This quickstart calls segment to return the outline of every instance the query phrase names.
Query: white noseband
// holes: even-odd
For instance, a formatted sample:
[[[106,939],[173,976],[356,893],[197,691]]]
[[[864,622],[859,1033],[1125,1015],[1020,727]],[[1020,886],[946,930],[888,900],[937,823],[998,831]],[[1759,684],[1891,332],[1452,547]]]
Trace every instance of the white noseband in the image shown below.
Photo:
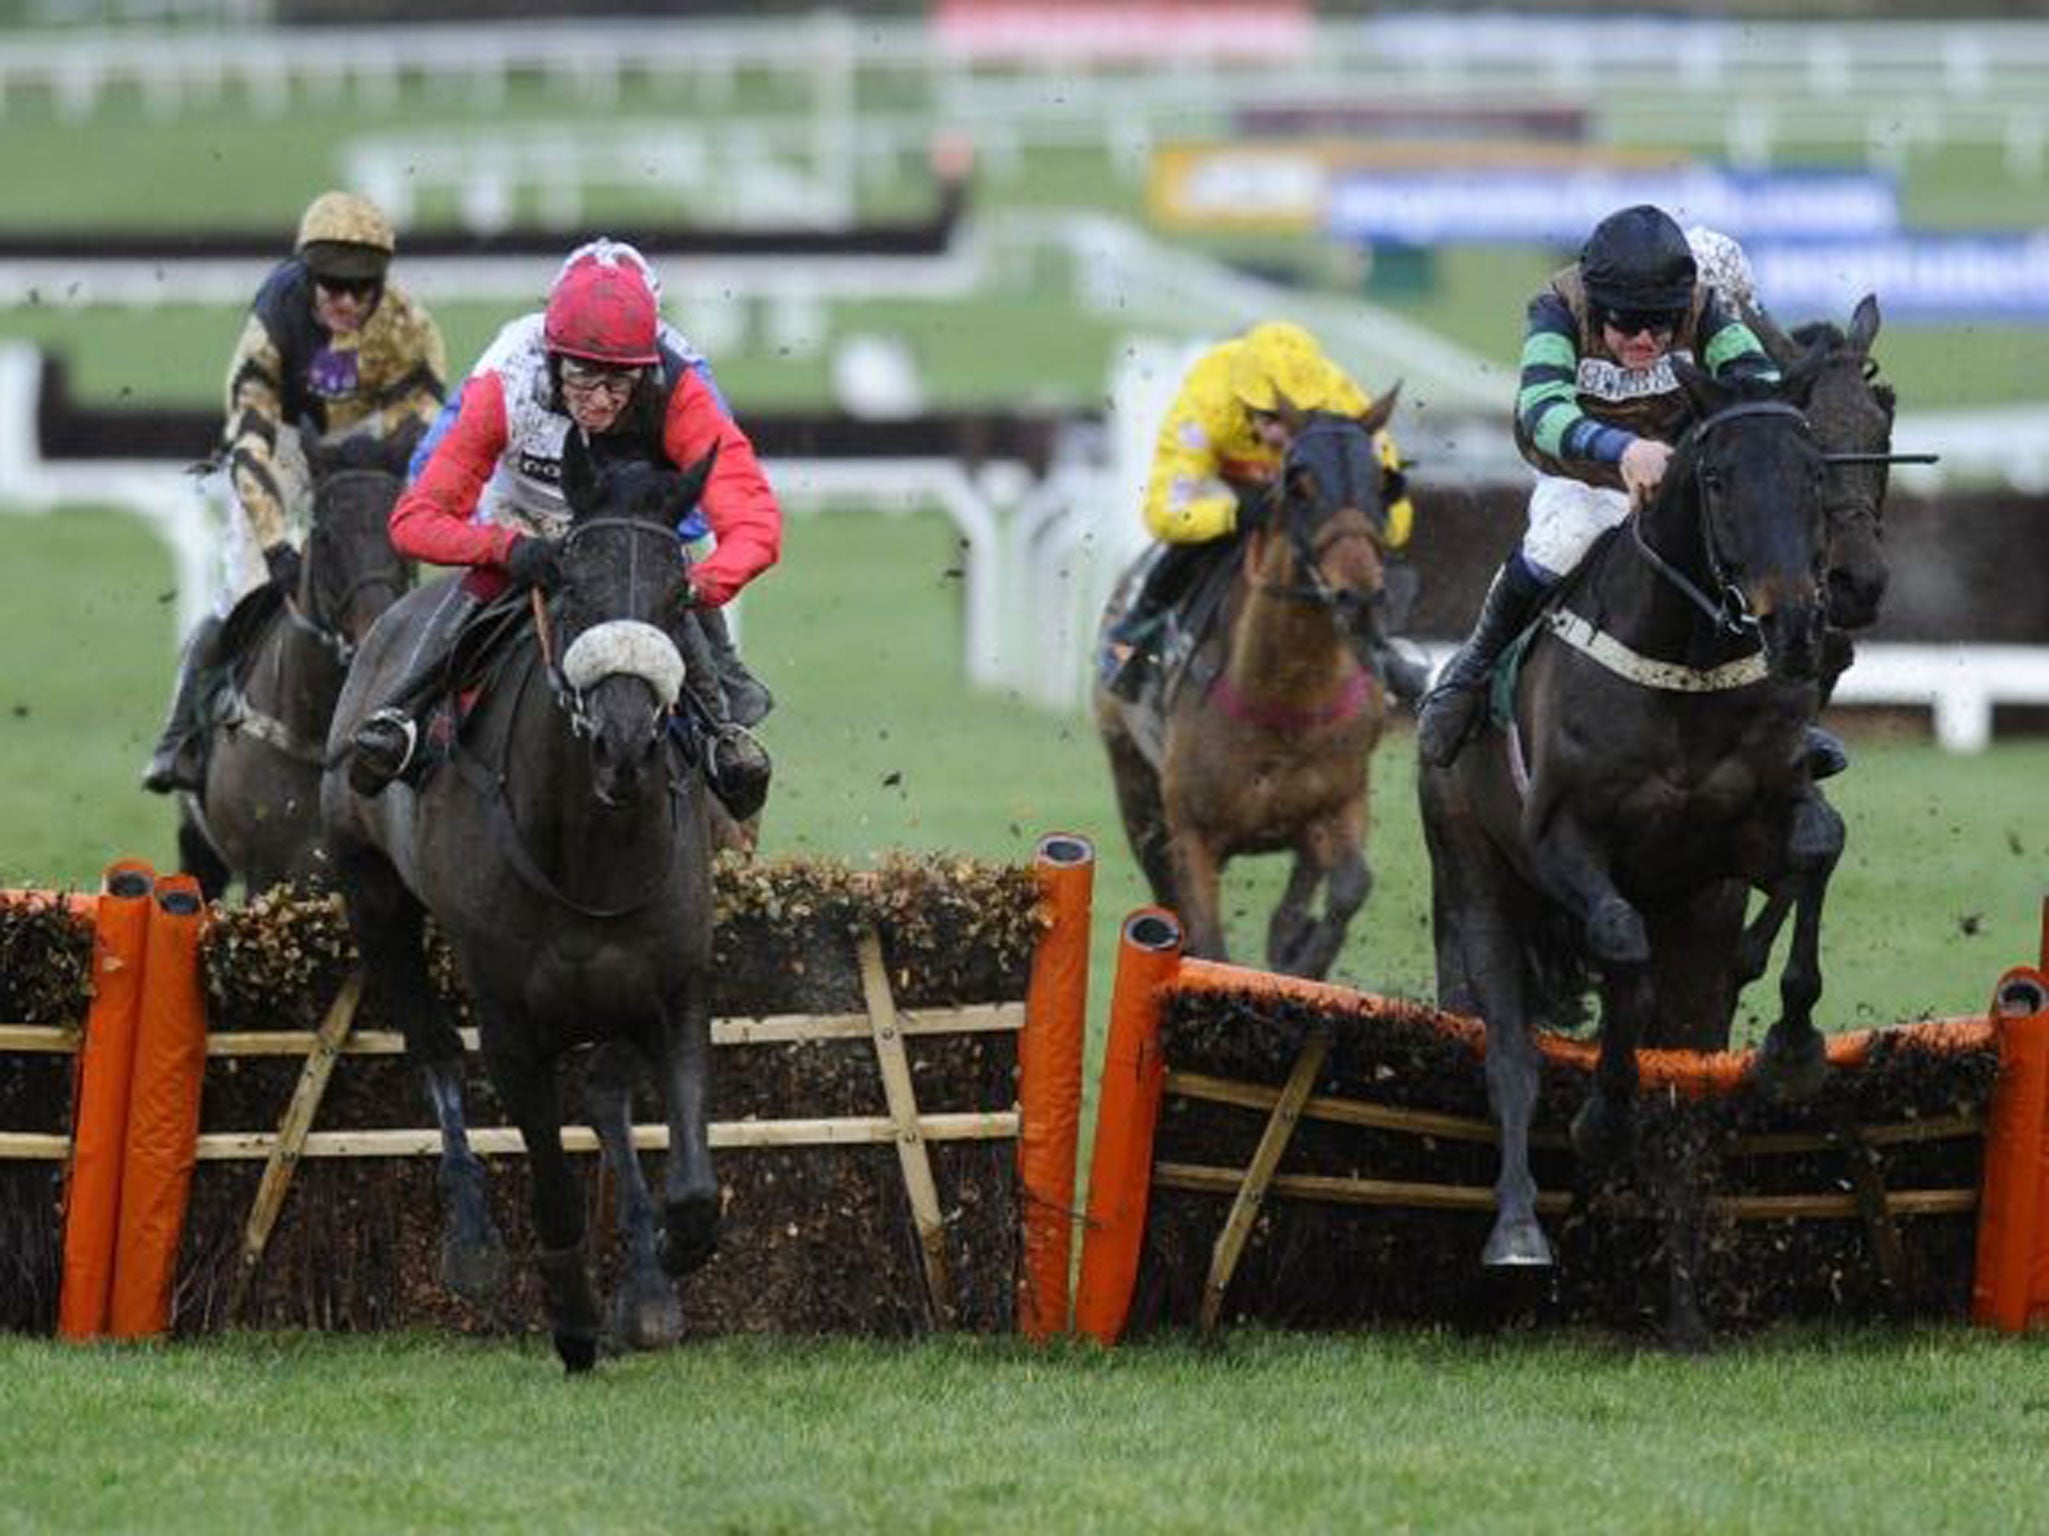
[[[653,688],[658,701],[665,707],[676,703],[686,674],[686,665],[673,641],[659,627],[642,621],[617,620],[601,623],[582,633],[565,651],[561,665],[564,678],[580,695],[606,676],[622,674],[642,678]]]

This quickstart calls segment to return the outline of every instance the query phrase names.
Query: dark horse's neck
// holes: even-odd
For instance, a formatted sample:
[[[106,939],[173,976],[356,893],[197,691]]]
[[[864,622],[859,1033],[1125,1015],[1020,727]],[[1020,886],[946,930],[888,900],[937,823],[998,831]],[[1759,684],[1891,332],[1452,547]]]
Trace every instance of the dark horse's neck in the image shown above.
[[[242,690],[249,704],[276,719],[294,736],[318,747],[324,740],[347,673],[336,638],[309,618],[301,596],[294,594],[280,607],[272,624],[273,641],[256,648]]]
[[[666,743],[657,747],[653,760],[630,787],[615,790],[609,803],[600,797],[589,741],[575,732],[567,705],[555,698],[537,650],[529,647],[497,685],[499,720],[479,735],[491,743],[484,750],[500,767],[505,803],[528,865],[522,876],[554,901],[590,916],[621,916],[658,896],[676,865],[682,841],[681,819],[692,810],[670,778]]]
[[[1754,629],[1732,629],[1706,611],[1720,606],[1724,595],[1710,564],[1691,446],[1688,442],[1674,454],[1659,492],[1648,505],[1635,510],[1599,552],[1585,588],[1590,597],[1569,604],[1641,655],[1704,669],[1755,652],[1760,646]]]

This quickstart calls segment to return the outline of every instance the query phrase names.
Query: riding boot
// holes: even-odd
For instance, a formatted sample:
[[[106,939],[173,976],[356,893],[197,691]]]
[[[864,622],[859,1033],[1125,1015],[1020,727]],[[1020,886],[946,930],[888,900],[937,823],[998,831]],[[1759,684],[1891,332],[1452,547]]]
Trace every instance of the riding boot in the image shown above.
[[[1505,562],[1490,586],[1473,632],[1446,664],[1436,684],[1423,700],[1418,719],[1418,750],[1421,761],[1432,766],[1447,766],[1454,760],[1476,722],[1485,691],[1484,686],[1499,656],[1530,622],[1550,587],[1518,552]]]
[[[729,714],[711,641],[700,624],[685,621],[672,632],[686,663],[686,686],[710,727],[704,753],[704,774],[707,784],[735,820],[743,823],[759,812],[766,799],[772,772],[771,759],[757,737]]]
[[[772,692],[751,671],[739,656],[722,610],[714,607],[697,607],[692,610],[697,624],[713,654],[717,676],[724,693],[727,713],[737,726],[750,727],[760,722],[774,707]]]
[[[1208,544],[1168,544],[1154,559],[1125,613],[1112,628],[1110,636],[1114,665],[1103,680],[1108,693],[1129,703],[1139,700],[1159,659],[1159,642],[1168,612],[1179,602],[1195,573],[1204,566]]]
[[[1843,772],[1849,765],[1849,757],[1845,745],[1836,735],[1816,723],[1807,728],[1805,746],[1807,763],[1811,780],[1817,782]]]
[[[1427,663],[1412,658],[1392,639],[1376,636],[1371,646],[1372,662],[1388,693],[1399,703],[1413,705],[1423,699],[1429,687],[1430,675]]]
[[[352,790],[367,798],[375,798],[392,782],[418,767],[419,712],[442,687],[449,662],[449,648],[477,604],[464,592],[452,597],[422,637],[411,668],[387,696],[385,703],[368,714],[354,732],[348,777]]]
[[[141,780],[148,792],[163,794],[174,790],[203,791],[206,760],[206,730],[199,711],[210,677],[223,659],[217,654],[224,627],[222,619],[209,613],[195,628],[182,655],[179,674],[168,718]]]

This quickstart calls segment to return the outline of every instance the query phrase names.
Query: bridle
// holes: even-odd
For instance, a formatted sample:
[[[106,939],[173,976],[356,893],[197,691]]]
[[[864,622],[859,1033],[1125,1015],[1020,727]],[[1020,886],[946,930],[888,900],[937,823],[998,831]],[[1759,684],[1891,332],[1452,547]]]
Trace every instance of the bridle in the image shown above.
[[[582,739],[596,735],[597,724],[589,708],[586,691],[575,685],[563,669],[561,655],[554,654],[543,630],[543,654],[551,689],[559,706],[567,713],[573,734]],[[561,552],[566,558],[585,534],[599,530],[625,531],[633,534],[656,536],[673,543],[676,530],[664,524],[626,517],[598,517],[574,524],[561,540]],[[658,739],[676,710],[676,700],[659,700],[651,732]],[[626,581],[630,585],[637,577],[640,543],[636,538],[628,541]]]
[[[1328,519],[1301,515],[1322,510],[1322,495],[1306,496],[1293,489],[1300,448],[1318,438],[1343,438],[1360,429],[1346,422],[1318,420],[1307,425],[1290,445],[1277,481],[1269,494],[1276,498],[1297,573],[1294,581],[1259,583],[1259,591],[1284,600],[1318,603],[1340,617],[1348,631],[1357,626],[1359,614],[1373,602],[1373,595],[1334,586],[1323,574],[1322,564],[1332,550],[1351,540],[1365,540],[1384,556],[1387,548],[1383,531],[1369,518],[1365,523],[1322,528],[1315,538],[1311,533]]]
[[[1740,587],[1730,580],[1714,536],[1706,464],[1699,449],[1718,428],[1746,418],[1772,417],[1791,418],[1811,443],[1811,432],[1804,413],[1786,401],[1771,399],[1738,402],[1716,411],[1694,425],[1687,435],[1686,449],[1700,513],[1698,521],[1708,586],[1719,593],[1719,601],[1653,548],[1645,535],[1642,515],[1632,515],[1628,520],[1635,548],[1657,574],[1699,610],[1717,632],[1734,637],[1753,637],[1761,627]]]
[[[367,571],[359,575],[330,600],[324,594],[319,579],[320,559],[308,559],[305,583],[311,597],[308,607],[302,608],[295,593],[286,593],[283,615],[294,628],[315,640],[331,653],[338,666],[345,671],[354,659],[356,647],[340,626],[340,616],[345,615],[360,593],[375,588],[388,589],[396,599],[406,588],[405,566],[396,563],[389,569]],[[395,477],[377,469],[351,469],[332,473],[321,480],[318,494],[329,494],[354,482],[389,481]],[[308,546],[318,546],[322,537],[317,515]]]

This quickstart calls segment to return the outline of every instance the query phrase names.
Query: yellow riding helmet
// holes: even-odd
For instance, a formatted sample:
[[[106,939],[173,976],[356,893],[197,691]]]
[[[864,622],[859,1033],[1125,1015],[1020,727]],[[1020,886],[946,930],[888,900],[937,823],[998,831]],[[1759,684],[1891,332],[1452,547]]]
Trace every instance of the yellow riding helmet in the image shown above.
[[[1301,326],[1286,322],[1267,322],[1244,333],[1232,361],[1231,384],[1232,394],[1251,411],[1277,412],[1283,399],[1296,409],[1313,410],[1327,406],[1339,390],[1339,371],[1324,355],[1315,338]]]
[[[317,276],[351,279],[382,278],[396,250],[395,231],[389,219],[374,203],[355,193],[336,190],[323,193],[308,206],[299,224],[294,251]]]

